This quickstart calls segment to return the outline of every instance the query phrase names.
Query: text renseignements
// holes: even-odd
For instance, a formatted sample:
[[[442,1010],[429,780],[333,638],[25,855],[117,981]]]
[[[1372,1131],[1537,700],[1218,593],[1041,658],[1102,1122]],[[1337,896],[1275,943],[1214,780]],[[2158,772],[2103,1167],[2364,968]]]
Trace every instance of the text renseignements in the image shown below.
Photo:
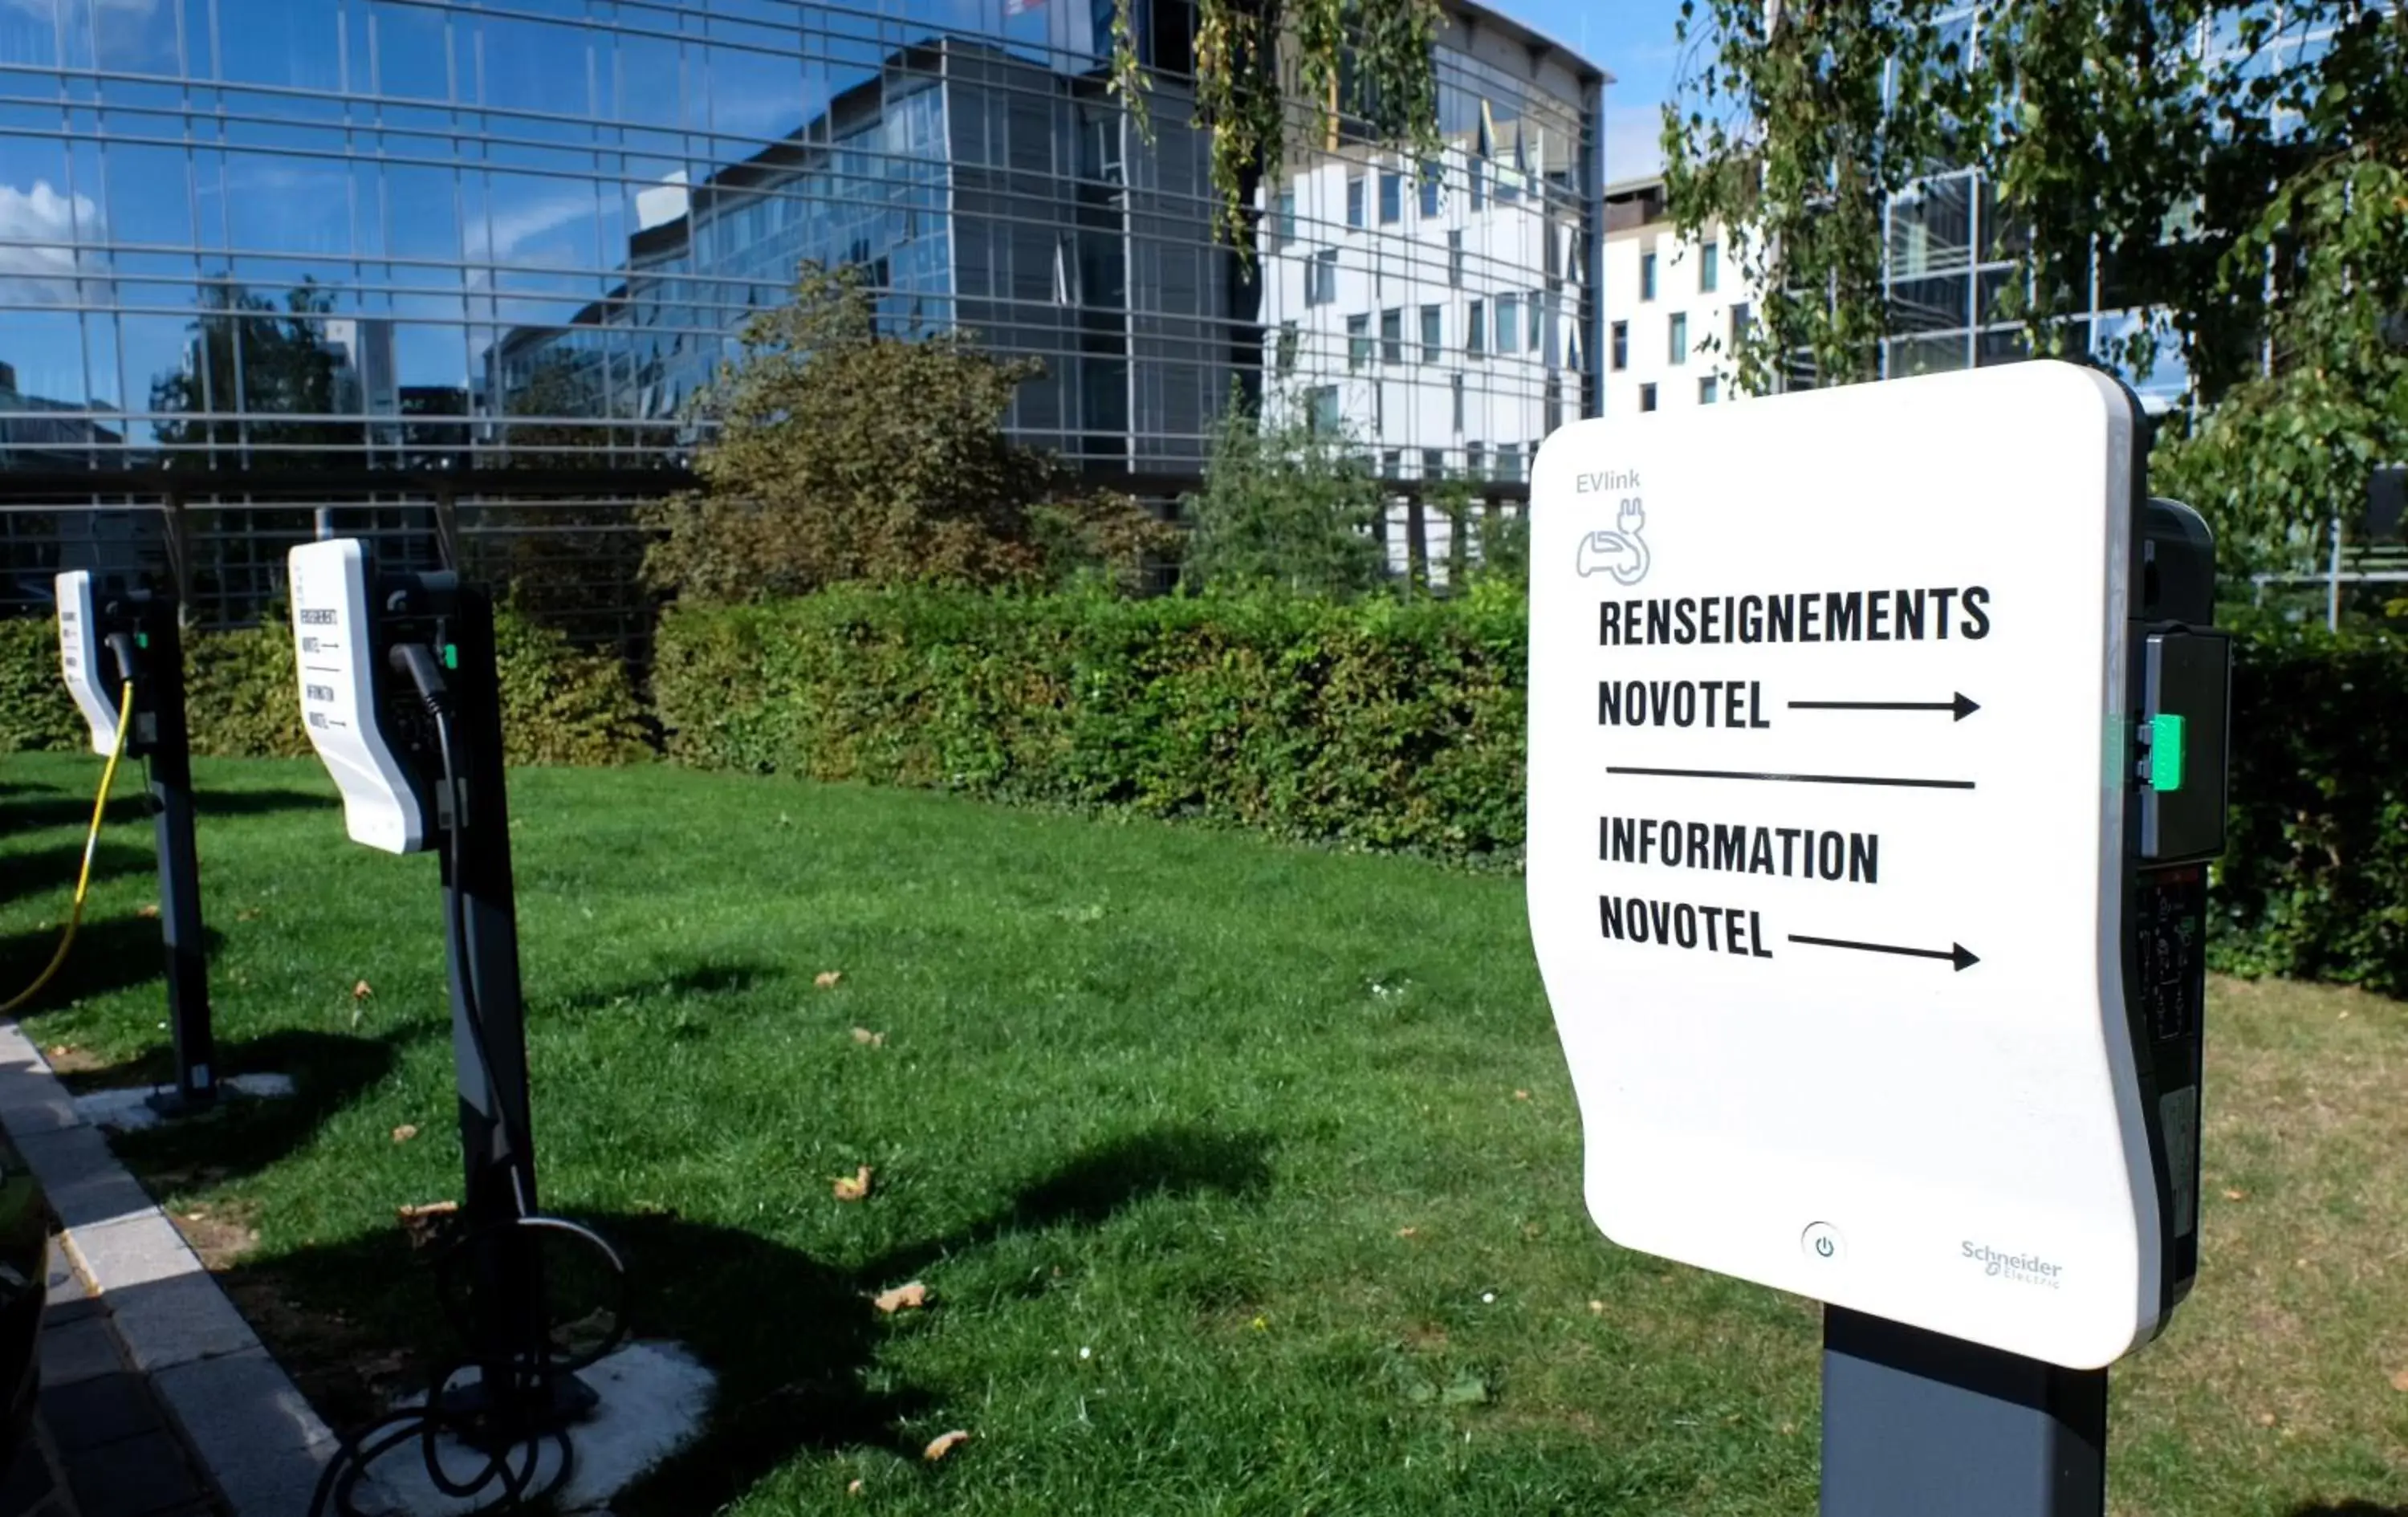
[[[1947,640],[1979,640],[1990,635],[1989,591],[1982,585],[1909,589],[1860,590],[1786,594],[1606,599],[1600,603],[1600,646],[1623,647],[1656,645],[1733,645]]]

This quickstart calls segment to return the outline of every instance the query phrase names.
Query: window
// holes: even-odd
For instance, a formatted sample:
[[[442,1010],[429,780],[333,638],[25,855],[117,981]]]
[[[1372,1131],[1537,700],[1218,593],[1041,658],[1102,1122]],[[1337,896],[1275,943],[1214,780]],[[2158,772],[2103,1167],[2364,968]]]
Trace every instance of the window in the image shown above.
[[[1459,288],[1463,283],[1465,265],[1465,257],[1462,230],[1456,229],[1448,232],[1449,284]]]
[[[1322,434],[1335,434],[1340,426],[1339,390],[1336,385],[1314,387],[1307,393],[1309,424],[1312,431]]]
[[[1423,479],[1432,480],[1442,479],[1445,474],[1445,459],[1444,451],[1440,449],[1423,449],[1421,454],[1421,474]]]
[[[1399,172],[1381,171],[1379,182],[1379,208],[1380,221],[1383,225],[1394,224],[1401,220],[1403,175]]]
[[[1277,368],[1280,373],[1291,372],[1295,366],[1297,354],[1298,339],[1297,322],[1292,321],[1281,322],[1276,344]]]
[[[1383,311],[1380,325],[1382,362],[1388,364],[1399,364],[1403,363],[1402,311],[1399,307]]]
[[[1517,481],[1521,479],[1520,466],[1520,451],[1518,444],[1500,444],[1497,450],[1496,467],[1496,479],[1506,481]]]
[[[1628,351],[1628,324],[1624,320],[1611,322],[1610,340],[1610,366],[1612,371],[1622,371],[1627,368]]]
[[[1420,167],[1419,191],[1419,203],[1420,216],[1426,220],[1437,219],[1441,212],[1441,166],[1436,163],[1426,163]]]
[[[1315,253],[1306,267],[1306,305],[1310,307],[1333,303],[1336,297],[1338,253],[1336,249],[1324,249]]]
[[[1401,451],[1391,450],[1383,452],[1381,456],[1380,477],[1384,481],[1394,480],[1401,479]]]
[[[1466,473],[1468,479],[1478,479],[1484,478],[1485,451],[1483,442],[1472,441],[1466,444]]]
[[[1464,376],[1459,372],[1451,376],[1452,404],[1452,428],[1459,434],[1465,426],[1465,388]]]
[[[1500,355],[1514,353],[1518,349],[1521,325],[1521,300],[1517,294],[1506,293],[1496,297],[1495,351]]]
[[[1350,370],[1362,368],[1369,360],[1371,353],[1371,340],[1369,333],[1369,317],[1367,313],[1348,317],[1346,322],[1348,341],[1348,366]]]
[[[1473,356],[1484,355],[1486,344],[1486,306],[1482,300],[1474,299],[1469,305],[1468,315],[1466,352]]]
[[[1701,293],[1711,293],[1717,290],[1719,274],[1719,244],[1713,242],[1708,242],[1702,245],[1698,282],[1698,288]]]
[[[1744,337],[1749,330],[1752,318],[1749,303],[1742,302],[1732,305],[1730,311],[1730,331],[1731,344],[1735,349]]]
[[[1292,192],[1283,192],[1277,196],[1275,222],[1275,235],[1277,245],[1283,248],[1295,240],[1297,224],[1297,195]]]
[[[1442,351],[1442,307],[1436,305],[1424,305],[1420,309],[1421,361],[1426,364],[1440,362]]]
[[[1673,365],[1684,365],[1688,351],[1688,330],[1685,313],[1674,313],[1670,319],[1668,332],[1668,363]]]
[[[1547,308],[1541,293],[1533,291],[1526,300],[1527,325],[1525,348],[1534,355],[1541,354]]]
[[[1346,212],[1347,225],[1351,228],[1360,229],[1366,225],[1366,186],[1364,175],[1353,174],[1348,177],[1346,193]]]
[[[1640,267],[1640,299],[1643,302],[1655,300],[1656,293],[1656,254],[1650,250],[1641,253]]]
[[[1719,396],[1718,378],[1714,377],[1706,377],[1698,381],[1698,403],[1702,406],[1710,406],[1717,403]]]
[[[1640,385],[1640,408],[1641,412],[1655,412],[1657,408],[1657,387],[1653,382]]]
[[[1476,154],[1468,156],[1467,165],[1469,185],[1469,208],[1476,213],[1484,207],[1486,194],[1485,171],[1485,159]]]

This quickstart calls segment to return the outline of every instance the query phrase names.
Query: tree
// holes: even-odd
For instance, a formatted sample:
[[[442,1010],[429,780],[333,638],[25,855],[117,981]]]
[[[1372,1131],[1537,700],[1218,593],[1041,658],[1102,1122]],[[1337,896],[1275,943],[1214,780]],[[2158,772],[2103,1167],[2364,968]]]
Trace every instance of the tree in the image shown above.
[[[1438,93],[1434,50],[1442,13],[1437,0],[1197,0],[1194,57],[1197,125],[1209,132],[1215,229],[1244,256],[1253,253],[1252,204],[1256,185],[1278,179],[1293,137],[1334,147],[1350,122],[1376,141],[1426,162],[1438,148]],[[1138,52],[1134,0],[1115,0],[1111,86],[1148,131],[1145,94],[1152,83]]]
[[[159,422],[156,432],[169,468],[231,466],[236,459],[210,460],[218,449],[238,451],[242,467],[280,469],[325,465],[329,450],[358,449],[365,437],[358,423],[337,421],[338,360],[324,341],[321,322],[333,308],[329,294],[308,280],[287,293],[281,307],[226,279],[204,283],[183,367],[153,379],[150,408],[185,418]]]
[[[646,556],[646,575],[657,588],[712,600],[798,594],[838,583],[998,585],[1041,581],[1086,545],[1098,553],[1144,550],[1150,520],[1125,497],[1079,494],[1053,458],[1011,440],[1002,424],[1017,386],[1042,371],[1035,361],[996,359],[961,330],[909,341],[880,332],[872,292],[860,269],[804,265],[792,304],[754,316],[741,333],[742,359],[725,366],[695,400],[696,418],[717,426],[695,463],[702,487],[646,511],[644,520],[666,533]]]
[[[1996,197],[1982,255],[2013,264],[1998,307],[2036,353],[2085,353],[2092,284],[2143,319],[2099,346],[2100,356],[2135,379],[2178,351],[2200,422],[2195,442],[2169,441],[2172,470],[2231,507],[2217,521],[2228,540],[2257,555],[2289,553],[2343,497],[2364,490],[2359,455],[2408,448],[2398,378],[2408,206],[2397,184],[2408,149],[2408,7],[2340,0],[2005,0],[1969,21],[1953,0],[1684,0],[1679,34],[1692,59],[1663,128],[1670,208],[1686,232],[1720,222],[1733,253],[1762,291],[1758,320],[1735,356],[1749,388],[1875,378],[1893,322],[1883,275],[1885,212],[1919,178],[1938,168],[1978,167]],[[2201,472],[2269,435],[2342,444],[2342,459],[2303,448],[2209,482]]]
[[[1381,585],[1385,565],[1372,529],[1387,500],[1367,457],[1343,433],[1315,425],[1310,415],[1290,408],[1284,420],[1271,421],[1250,409],[1234,394],[1218,422],[1200,490],[1186,498],[1191,528],[1186,564],[1190,583],[1213,591],[1271,591],[1345,597],[1366,593]]]

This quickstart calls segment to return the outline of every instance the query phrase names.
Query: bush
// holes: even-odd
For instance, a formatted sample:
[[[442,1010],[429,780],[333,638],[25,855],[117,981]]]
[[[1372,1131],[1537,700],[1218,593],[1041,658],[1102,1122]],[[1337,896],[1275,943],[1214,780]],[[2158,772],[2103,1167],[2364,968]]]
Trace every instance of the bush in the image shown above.
[[[2408,995],[2408,637],[2387,631],[2343,632],[2243,621],[2234,681],[2236,739],[2230,780],[2229,840],[2213,894],[2212,964],[2231,973],[2352,981],[2386,995]]]
[[[1140,601],[853,591],[744,608],[678,608],[664,624],[653,687],[672,756],[700,766],[956,790],[980,796],[1210,819],[1297,837],[1469,859],[1511,860],[1523,844],[1524,618],[1519,594],[1487,581],[1460,601],[1336,604],[1278,596]],[[2387,995],[2408,995],[2408,638],[2245,624],[2239,629],[2230,846],[2217,872],[2213,961],[2220,970],[2355,981]]]
[[[842,591],[763,606],[674,608],[658,641],[653,687],[670,753],[693,765],[955,790],[988,797],[1206,819],[1297,837],[1473,859],[1514,853],[1522,835],[1523,616],[1518,597],[1403,605],[1379,600],[1344,605],[1286,596],[1120,601],[1100,597],[1011,597],[941,591]]]
[[[561,636],[505,608],[496,621],[507,757],[511,764],[622,764],[650,755],[645,721],[623,665],[612,657],[578,651]],[[193,751],[208,757],[302,757],[311,751],[298,717],[296,678],[291,631],[278,623],[254,628],[193,635],[186,637],[187,708]],[[88,734],[60,678],[54,624],[47,620],[0,621],[0,751],[71,751],[84,746]]]

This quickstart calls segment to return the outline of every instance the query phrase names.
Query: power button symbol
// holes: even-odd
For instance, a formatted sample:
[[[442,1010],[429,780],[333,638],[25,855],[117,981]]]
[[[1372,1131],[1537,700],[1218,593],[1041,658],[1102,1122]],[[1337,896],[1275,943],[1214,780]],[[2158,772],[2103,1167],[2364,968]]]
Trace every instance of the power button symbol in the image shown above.
[[[1835,1263],[1842,1261],[1845,1255],[1845,1242],[1836,1228],[1828,1223],[1816,1222],[1805,1228],[1800,1239],[1801,1248],[1809,1258],[1817,1262]]]

